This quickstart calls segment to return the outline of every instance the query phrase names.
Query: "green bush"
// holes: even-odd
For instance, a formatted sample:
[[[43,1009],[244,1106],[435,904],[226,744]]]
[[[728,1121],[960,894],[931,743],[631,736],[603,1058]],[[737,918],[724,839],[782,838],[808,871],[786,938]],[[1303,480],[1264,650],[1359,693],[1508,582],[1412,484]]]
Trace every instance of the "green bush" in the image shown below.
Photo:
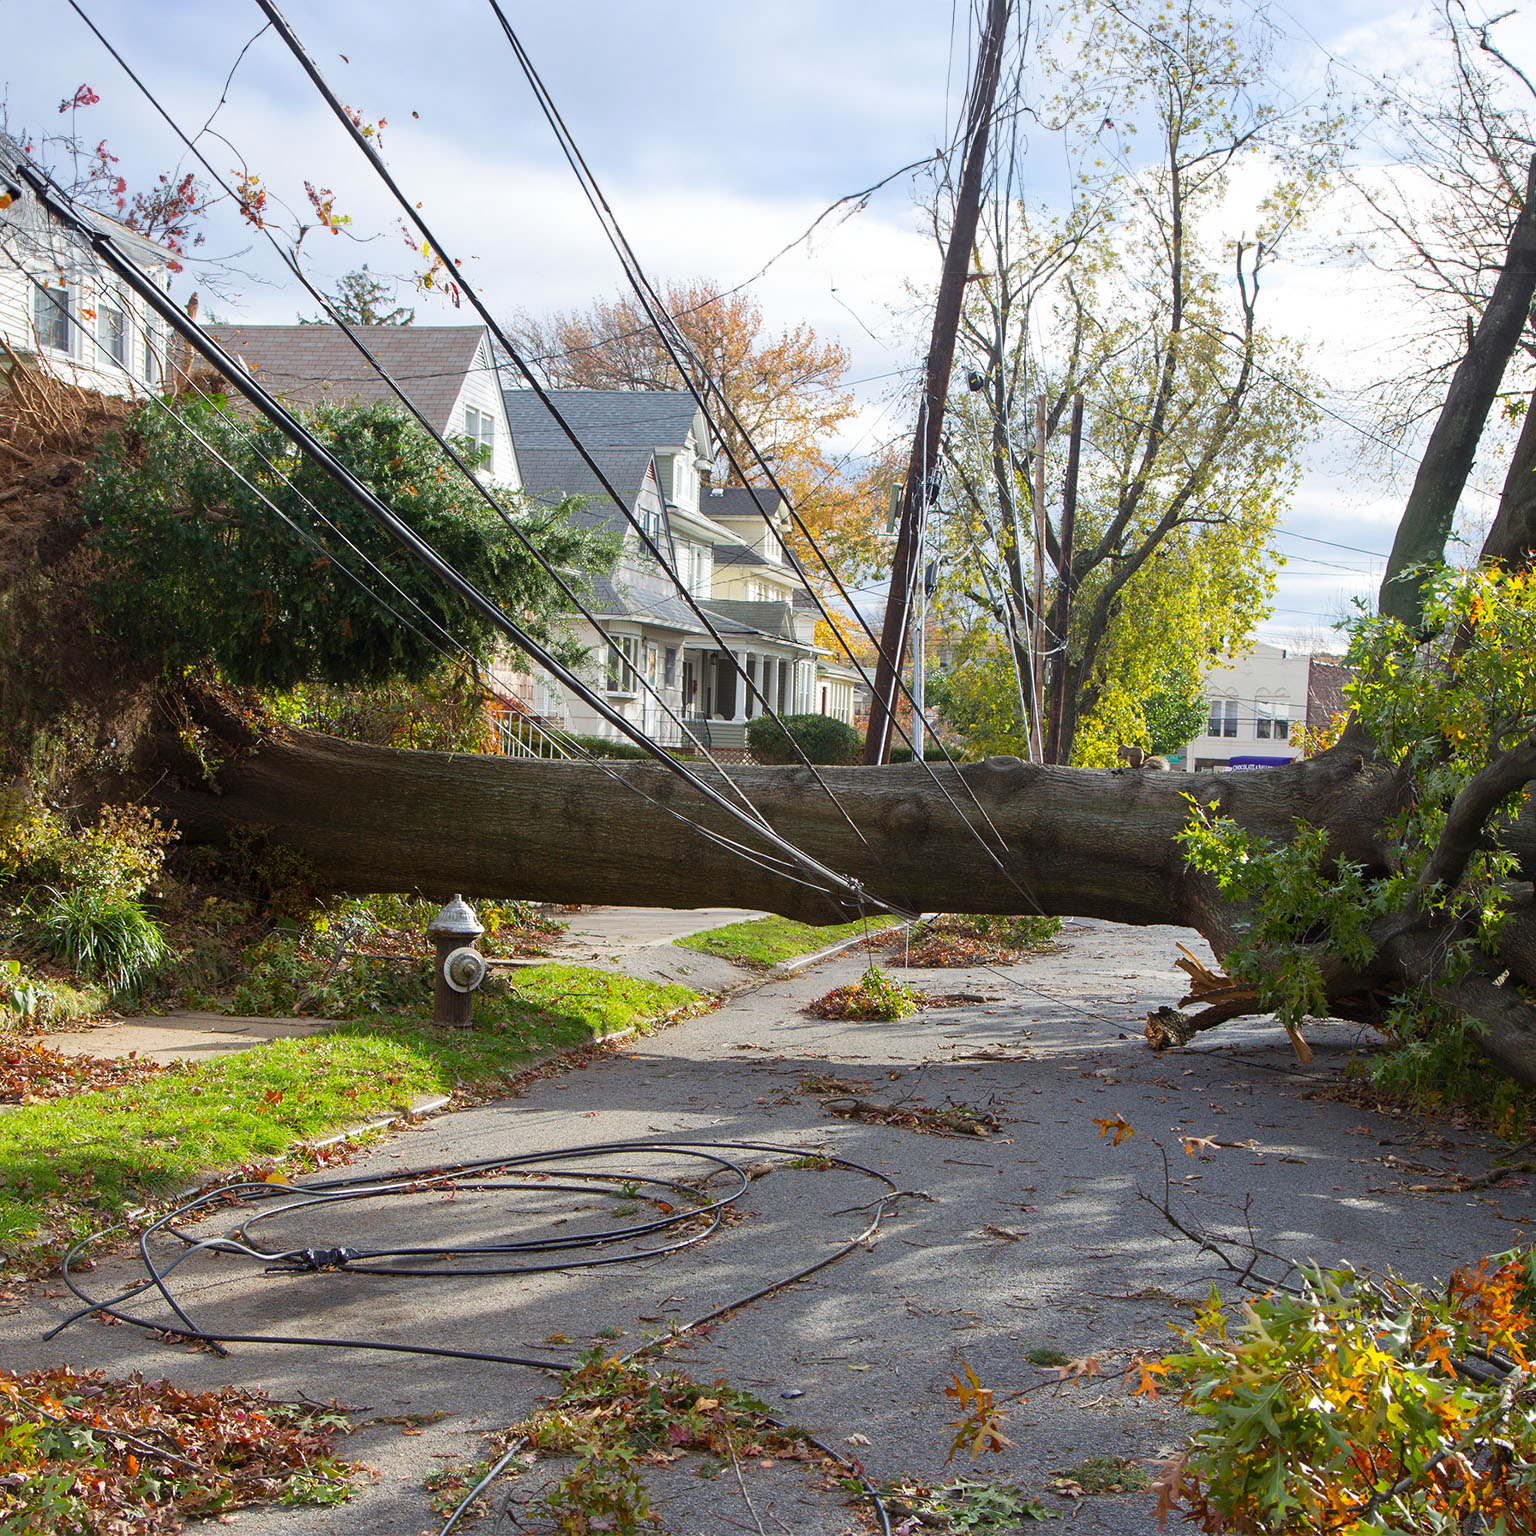
[[[970,755],[964,748],[956,747],[947,749],[937,745],[929,744],[924,747],[923,758],[924,762],[942,762],[952,758],[957,761],[967,761]],[[911,746],[894,746],[890,749],[889,758],[890,763],[909,763],[914,759]]]
[[[160,927],[133,898],[91,890],[53,890],[34,920],[40,945],[74,972],[101,979],[114,991],[127,990],[167,957],[168,949]]]
[[[412,562],[399,560],[390,537],[308,457],[294,454],[282,433],[216,405],[182,403],[172,416],[147,405],[107,442],[82,492],[82,507],[101,566],[91,595],[108,633],[171,670],[212,662],[233,685],[285,690],[305,682],[352,688],[397,680],[420,682],[440,670],[439,626],[479,657],[489,655],[497,631],[483,615]],[[615,552],[612,539],[584,530],[563,507],[531,511],[512,503],[519,531],[511,530],[416,426],[390,405],[325,405],[305,415],[308,427],[445,559],[567,661],[578,661],[584,650],[567,631],[568,601],[523,539],[555,569],[576,573],[605,570]],[[371,584],[339,579],[334,564],[355,570],[363,558],[388,567],[412,622],[405,624],[378,602]],[[250,487],[259,485],[295,524],[313,532],[324,553],[300,537]],[[186,424],[239,473],[235,474],[183,430]]]
[[[93,893],[106,898],[137,899],[155,879],[163,863],[166,845],[176,838],[175,828],[165,829],[151,810],[139,805],[104,806],[95,827],[72,827],[58,811],[34,803],[0,831],[0,880],[22,884],[44,884],[66,890]]]
[[[801,761],[801,753],[809,763],[824,765],[850,764],[857,761],[863,746],[862,734],[835,717],[818,714],[802,714],[781,717],[782,723],[764,715],[749,722],[746,732],[748,746],[754,758],[765,764],[783,764]],[[798,754],[791,741],[800,748]]]

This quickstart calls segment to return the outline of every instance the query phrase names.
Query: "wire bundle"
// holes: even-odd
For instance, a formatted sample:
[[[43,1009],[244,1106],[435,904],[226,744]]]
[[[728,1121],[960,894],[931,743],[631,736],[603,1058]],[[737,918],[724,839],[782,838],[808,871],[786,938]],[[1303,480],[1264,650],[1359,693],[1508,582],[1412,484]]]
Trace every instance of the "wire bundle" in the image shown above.
[[[145,1278],[104,1299],[87,1293],[78,1277],[88,1250],[128,1230],[127,1222],[80,1241],[63,1259],[62,1277],[83,1305],[44,1336],[51,1339],[87,1314],[104,1314],[135,1326],[172,1331],[221,1349],[228,1343],[287,1344],[421,1354],[565,1371],[569,1362],[384,1340],[226,1332],[197,1322],[173,1286],[173,1276],[190,1258],[212,1254],[240,1257],[275,1277],[325,1274],[420,1279],[526,1276],[652,1260],[693,1247],[713,1235],[753,1177],[732,1154],[750,1150],[790,1158],[805,1157],[805,1149],[769,1143],[622,1140],[421,1168],[288,1183],[244,1179],[196,1192],[145,1226],[136,1242]],[[652,1209],[633,1220],[597,1220],[568,1234],[356,1245],[341,1240],[340,1223],[359,1202],[468,1194],[491,1196],[580,1194]],[[818,1162],[871,1178],[884,1186],[862,1231],[816,1263],[678,1327],[683,1333],[834,1263],[874,1237],[889,1203],[901,1193],[885,1174],[848,1159],[817,1153]],[[284,1219],[321,1222],[319,1240],[288,1244],[261,1239]],[[233,1205],[248,1212],[226,1233],[199,1235],[182,1227]],[[174,1316],[172,1324],[125,1307],[155,1296]],[[679,1158],[698,1172],[684,1178],[675,1166]],[[656,1158],[671,1161],[672,1169],[657,1169]],[[626,1159],[618,1168],[592,1165]]]

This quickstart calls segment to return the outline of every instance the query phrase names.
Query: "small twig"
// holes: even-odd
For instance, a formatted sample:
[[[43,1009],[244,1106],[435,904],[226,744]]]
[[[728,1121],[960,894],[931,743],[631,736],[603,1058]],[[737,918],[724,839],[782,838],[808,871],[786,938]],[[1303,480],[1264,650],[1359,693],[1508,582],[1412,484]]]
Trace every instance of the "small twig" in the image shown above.
[[[880,1205],[887,1204],[899,1198],[915,1198],[933,1203],[934,1199],[927,1191],[912,1189],[894,1191],[880,1196],[869,1202],[827,1213],[831,1216],[856,1213]]]
[[[748,1493],[736,1453],[733,1436],[727,1434],[727,1444],[730,1452],[733,1469],[745,1503],[757,1529],[758,1536],[767,1536]]]
[[[1417,1184],[1408,1186],[1410,1192],[1466,1192],[1491,1187],[1507,1178],[1522,1174],[1536,1173],[1536,1161],[1524,1160],[1519,1162],[1493,1169],[1477,1176],[1454,1175],[1451,1182],[1443,1184]]]

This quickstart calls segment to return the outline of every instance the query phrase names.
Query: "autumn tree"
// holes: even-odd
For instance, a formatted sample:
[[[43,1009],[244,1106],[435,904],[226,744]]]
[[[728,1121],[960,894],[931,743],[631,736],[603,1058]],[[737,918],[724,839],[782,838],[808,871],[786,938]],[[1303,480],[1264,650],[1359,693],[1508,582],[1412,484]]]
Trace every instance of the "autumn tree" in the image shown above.
[[[991,666],[982,669],[1019,698],[1020,740],[1060,761],[1112,764],[1117,741],[1148,743],[1147,703],[1200,677],[1213,656],[1241,645],[1264,612],[1272,588],[1270,535],[1285,505],[1314,416],[1296,352],[1260,324],[1263,273],[1316,198],[1334,161],[1336,123],[1296,120],[1269,89],[1271,35],[1262,19],[1241,21],[1201,0],[1183,0],[1152,15],[1119,4],[1072,8],[1047,49],[1052,122],[1082,182],[1070,212],[1057,216],[1001,191],[988,210],[961,326],[958,379],[945,446],[947,497],[938,533],[950,555],[946,608],[975,655],[1009,654],[1018,682]],[[1060,499],[1072,399],[1085,400],[1073,546],[1063,550]],[[1046,398],[1047,499],[1036,518],[1033,441],[1038,397]],[[1063,692],[1062,725],[1052,753],[1043,721],[1049,688]],[[1263,179],[1261,194],[1234,210],[1238,176]],[[1046,579],[1036,591],[1036,544]],[[1220,225],[1247,225],[1234,239]]]
[[[205,241],[199,226],[210,204],[208,188],[189,171],[161,173],[149,185],[132,189],[117,154],[112,152],[105,137],[94,140],[79,116],[100,104],[101,96],[88,83],[84,83],[59,103],[58,114],[66,122],[37,131],[11,126],[7,104],[0,101],[0,148],[8,141],[45,166],[75,201],[115,219],[170,252],[169,270],[182,271],[181,259]]]
[[[639,390],[679,389],[689,384],[706,396],[722,436],[715,467],[716,484],[766,484],[766,478],[746,444],[755,443],[818,542],[825,541],[839,569],[851,575],[873,562],[885,471],[877,464],[849,472],[831,455],[830,438],[857,408],[844,382],[850,359],[836,342],[823,342],[805,321],[777,333],[768,330],[758,301],[742,291],[725,292],[712,280],[700,278],[663,284],[660,297],[686,344],[683,374],[637,300],[627,294],[596,301],[587,308],[540,316],[523,313],[507,328],[523,354],[550,387]],[[721,408],[716,391],[727,401],[740,427]]]

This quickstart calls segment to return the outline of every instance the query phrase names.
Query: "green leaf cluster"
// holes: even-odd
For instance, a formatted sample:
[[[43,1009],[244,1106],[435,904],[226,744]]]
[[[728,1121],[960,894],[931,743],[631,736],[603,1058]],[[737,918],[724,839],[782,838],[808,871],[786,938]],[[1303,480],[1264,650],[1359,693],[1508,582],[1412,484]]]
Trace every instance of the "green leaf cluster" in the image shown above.
[[[1177,1510],[1203,1531],[1262,1531],[1274,1536],[1335,1532],[1343,1536],[1446,1536],[1472,1529],[1506,1533],[1532,1529],[1536,1514],[1536,1408],[1527,1373],[1536,1254],[1527,1249],[1503,1254],[1456,1274],[1443,1289],[1309,1267],[1296,1291],[1244,1301],[1229,1314],[1214,1290],[1179,1352],[1161,1362],[1187,1379],[1183,1403],[1200,1421],[1187,1449],[1166,1468],[1160,1483],[1164,1511]]]
[[[1234,906],[1241,941],[1226,960],[1233,976],[1257,984],[1263,1003],[1290,1025],[1327,1012],[1319,960],[1331,953],[1358,970],[1374,957],[1373,926],[1383,919],[1413,920],[1436,930],[1439,960],[1432,977],[1395,997],[1382,1023],[1398,1047],[1376,1071],[1379,1081],[1427,1107],[1449,1098],[1481,1099],[1508,1130],[1522,1114],[1512,1093],[1480,1068],[1469,1021],[1435,992],[1496,953],[1509,908],[1516,858],[1499,845],[1498,833],[1526,800],[1527,788],[1510,793],[1485,822],[1478,842],[1455,881],[1425,884],[1424,876],[1458,796],[1477,774],[1536,730],[1536,579],[1493,567],[1462,571],[1442,567],[1423,570],[1430,639],[1411,632],[1396,619],[1362,615],[1351,624],[1349,704],[1380,758],[1401,782],[1403,808],[1384,825],[1383,863],[1372,869],[1329,857],[1326,829],[1299,823],[1293,840],[1278,846],[1253,837],[1191,796],[1191,818],[1180,838],[1188,866],[1214,878],[1221,896]]]
[[[232,685],[284,690],[309,682],[344,687],[426,679],[449,654],[486,660],[498,639],[492,624],[405,554],[313,460],[297,452],[276,428],[246,419],[218,402],[175,403],[176,419],[148,405],[108,442],[84,489],[81,503],[102,563],[92,596],[105,630],[175,672],[211,663]],[[573,661],[581,652],[563,633],[566,602],[553,579],[431,440],[390,405],[321,406],[306,418],[312,431],[354,474],[451,565],[554,651]],[[577,526],[562,507],[532,509],[512,494],[496,492],[519,533],[544,560],[565,573],[602,571],[613,557],[609,543]],[[262,500],[264,496],[317,542],[310,544]],[[368,570],[363,555],[386,575]]]

